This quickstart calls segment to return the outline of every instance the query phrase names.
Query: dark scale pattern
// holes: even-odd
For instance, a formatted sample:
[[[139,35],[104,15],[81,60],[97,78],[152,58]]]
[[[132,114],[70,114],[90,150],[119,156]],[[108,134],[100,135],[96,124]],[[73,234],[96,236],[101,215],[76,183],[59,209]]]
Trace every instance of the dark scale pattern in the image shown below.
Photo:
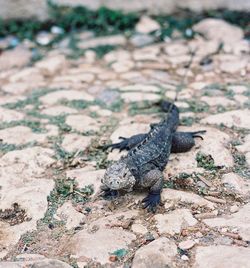
[[[203,138],[198,135],[206,131],[188,132],[175,132],[179,123],[179,113],[178,109],[174,104],[164,101],[162,105],[163,110],[167,112],[167,117],[158,124],[154,124],[149,132],[150,133],[138,134],[128,138],[121,137],[123,140],[119,143],[109,145],[105,148],[111,147],[113,149],[128,150],[128,154],[124,160],[131,173],[135,177],[137,185],[149,189],[149,195],[143,200],[144,206],[153,212],[160,201],[160,195],[163,185],[163,176],[162,172],[167,164],[171,152],[177,153],[180,152],[185,152],[191,149],[195,145],[194,138],[197,137]]]

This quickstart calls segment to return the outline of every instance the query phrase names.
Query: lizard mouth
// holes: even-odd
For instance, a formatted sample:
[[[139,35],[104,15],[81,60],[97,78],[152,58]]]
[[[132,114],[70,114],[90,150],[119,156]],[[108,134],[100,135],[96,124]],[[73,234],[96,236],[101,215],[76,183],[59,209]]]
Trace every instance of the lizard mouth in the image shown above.
[[[109,188],[113,190],[118,190],[122,188],[119,184],[117,184],[111,183],[110,185],[109,183]]]

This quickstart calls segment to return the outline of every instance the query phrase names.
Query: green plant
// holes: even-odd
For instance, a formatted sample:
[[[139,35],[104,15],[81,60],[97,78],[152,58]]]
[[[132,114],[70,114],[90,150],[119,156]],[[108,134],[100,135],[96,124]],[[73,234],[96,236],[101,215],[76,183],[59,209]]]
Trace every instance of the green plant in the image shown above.
[[[200,167],[201,167],[207,170],[213,170],[218,168],[214,165],[214,160],[211,155],[207,155],[201,152],[198,152],[196,155],[197,166]]]
[[[79,29],[84,30],[92,30],[98,35],[114,34],[119,32],[123,32],[126,30],[132,30],[139,19],[138,15],[134,13],[123,14],[122,12],[109,9],[105,7],[102,7],[95,11],[86,8],[82,6],[70,7],[63,6],[59,6],[49,1],[50,13],[52,20],[56,22],[56,26],[57,25],[62,28],[66,31]]]
[[[209,109],[209,105],[208,107],[207,103],[200,101],[193,100],[189,100],[188,103],[190,107],[189,109],[191,109],[189,110],[195,113],[207,112]]]

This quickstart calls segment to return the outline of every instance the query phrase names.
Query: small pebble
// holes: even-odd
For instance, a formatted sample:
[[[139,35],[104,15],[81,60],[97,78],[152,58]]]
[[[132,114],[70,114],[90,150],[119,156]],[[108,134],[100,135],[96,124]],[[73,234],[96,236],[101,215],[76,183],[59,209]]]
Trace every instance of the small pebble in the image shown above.
[[[201,232],[197,232],[196,235],[196,237],[200,238],[204,236],[203,235]]]
[[[155,240],[155,238],[153,234],[148,232],[147,235],[146,233],[144,237],[146,241],[151,241]]]
[[[147,233],[147,228],[140,224],[133,224],[131,227],[131,229],[134,233],[141,234],[143,235]]]
[[[190,258],[186,255],[182,255],[181,258],[183,261],[188,261],[189,259]]]
[[[113,262],[117,261],[117,256],[115,255],[111,255],[110,254],[109,261]]]
[[[230,212],[233,213],[234,213],[239,211],[239,207],[236,205],[234,205],[230,207]]]
[[[195,241],[191,240],[185,240],[187,241],[183,241],[179,243],[179,248],[183,250],[187,250],[192,248],[195,244]]]

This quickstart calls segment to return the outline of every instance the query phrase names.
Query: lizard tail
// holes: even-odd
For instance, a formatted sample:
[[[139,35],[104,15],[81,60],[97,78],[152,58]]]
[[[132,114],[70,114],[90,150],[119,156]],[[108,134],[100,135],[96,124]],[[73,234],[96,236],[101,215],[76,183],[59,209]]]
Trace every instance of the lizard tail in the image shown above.
[[[202,134],[206,133],[206,130],[199,130],[201,131],[190,132],[190,134],[191,134],[193,138],[199,138],[203,140],[203,137],[197,134]]]
[[[201,131],[189,132],[193,135],[206,133],[206,130],[199,130]]]
[[[177,107],[174,103],[166,101],[167,100],[165,100],[161,102],[161,107],[163,111],[167,113],[171,111],[170,110],[174,109],[174,110],[178,111],[179,114],[179,111]]]

